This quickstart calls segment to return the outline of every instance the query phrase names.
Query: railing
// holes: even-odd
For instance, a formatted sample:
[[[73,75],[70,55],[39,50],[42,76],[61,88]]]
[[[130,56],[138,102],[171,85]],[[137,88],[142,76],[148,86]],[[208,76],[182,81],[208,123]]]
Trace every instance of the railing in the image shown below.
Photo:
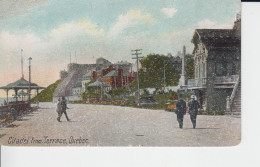
[[[239,86],[239,82],[240,82],[239,76],[238,76],[236,81],[235,84],[234,88],[230,97],[230,99],[227,99],[227,105],[228,103],[227,108],[228,106],[227,111],[230,111],[231,113],[232,109],[231,107],[234,101],[235,96]]]
[[[206,83],[207,79],[205,78],[198,78],[196,79],[189,79],[188,82],[188,87],[205,87],[206,85]]]
[[[232,84],[233,82],[233,84],[237,82],[237,80],[239,77],[239,75],[232,75],[228,76],[219,76],[215,77],[214,83],[217,84],[230,84],[228,83]]]
[[[4,106],[0,106],[0,127],[9,124],[13,121],[25,114],[29,112],[31,108],[30,107],[30,103],[28,102],[10,102],[8,105]]]

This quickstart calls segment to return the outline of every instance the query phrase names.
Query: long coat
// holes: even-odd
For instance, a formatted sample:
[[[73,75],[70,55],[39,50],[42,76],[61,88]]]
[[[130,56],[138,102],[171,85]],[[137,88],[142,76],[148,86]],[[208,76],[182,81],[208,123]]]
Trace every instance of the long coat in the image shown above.
[[[199,101],[192,99],[194,100],[192,100],[188,103],[189,109],[189,114],[193,115],[197,115],[198,111],[198,110],[200,107],[199,103],[197,102]]]
[[[60,114],[62,109],[61,105],[61,101],[58,101],[56,105],[56,110],[58,114]]]
[[[175,112],[178,116],[178,114],[182,114],[185,115],[186,113],[186,102],[182,99],[180,99],[176,104],[176,108]]]

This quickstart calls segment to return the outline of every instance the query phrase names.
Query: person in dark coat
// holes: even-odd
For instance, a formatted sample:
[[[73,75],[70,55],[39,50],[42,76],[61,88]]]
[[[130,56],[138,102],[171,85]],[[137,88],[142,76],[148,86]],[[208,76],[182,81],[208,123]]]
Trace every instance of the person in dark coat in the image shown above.
[[[60,122],[61,122],[60,119],[63,113],[65,114],[67,121],[70,121],[70,119],[69,119],[67,114],[66,109],[70,109],[67,107],[67,102],[64,96],[63,95],[61,102],[60,101],[61,108],[61,112],[58,112],[58,116],[57,120]]]
[[[177,119],[179,124],[179,128],[183,129],[181,128],[183,128],[183,120],[184,116],[186,113],[186,103],[181,97],[176,104],[176,108],[175,112],[177,115]]]
[[[196,127],[196,119],[198,111],[198,110],[200,107],[200,106],[197,100],[195,100],[195,95],[192,95],[191,97],[191,101],[188,103],[189,109],[190,118],[193,125],[194,130]]]

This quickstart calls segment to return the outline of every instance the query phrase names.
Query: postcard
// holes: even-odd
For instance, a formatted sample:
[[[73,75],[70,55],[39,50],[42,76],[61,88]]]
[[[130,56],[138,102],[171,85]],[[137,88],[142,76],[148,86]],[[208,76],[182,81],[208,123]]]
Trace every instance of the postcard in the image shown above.
[[[241,140],[241,3],[237,0],[141,0],[113,0],[109,1],[95,0],[31,0],[11,1],[1,0],[0,5],[0,144],[7,146],[93,146],[157,147],[230,146],[237,146]]]

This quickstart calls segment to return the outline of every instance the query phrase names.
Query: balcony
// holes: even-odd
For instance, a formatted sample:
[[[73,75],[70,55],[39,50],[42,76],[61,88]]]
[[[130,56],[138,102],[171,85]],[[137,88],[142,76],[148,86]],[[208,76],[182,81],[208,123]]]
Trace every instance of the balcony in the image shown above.
[[[221,76],[215,77],[214,83],[217,84],[232,84],[236,83],[236,82],[239,77],[239,75],[232,75],[228,76]]]
[[[206,86],[206,79],[208,78],[199,78],[195,79],[189,79],[188,82],[188,88],[205,88]]]
[[[214,78],[214,87],[217,88],[233,88],[238,79],[239,79],[239,75],[232,75],[230,76],[218,76]],[[198,78],[196,79],[189,79],[188,82],[188,88],[191,89],[195,89],[206,88],[207,80],[207,78]]]

